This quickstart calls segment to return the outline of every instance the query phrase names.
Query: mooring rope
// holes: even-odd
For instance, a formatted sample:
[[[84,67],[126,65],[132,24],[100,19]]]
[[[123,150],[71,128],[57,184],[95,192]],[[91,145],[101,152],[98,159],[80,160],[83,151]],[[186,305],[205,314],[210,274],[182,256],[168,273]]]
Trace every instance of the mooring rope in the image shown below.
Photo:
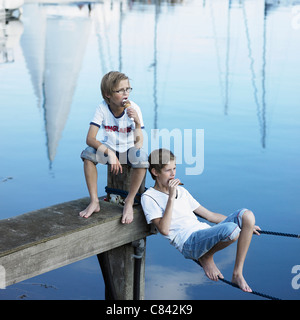
[[[300,238],[300,235],[295,234],[278,232],[262,230],[258,230],[259,233],[262,234],[272,235],[281,236],[287,237]],[[253,291],[249,293],[266,298],[272,300],[281,300],[281,299],[262,293],[255,291]],[[240,289],[239,286],[225,279],[220,278],[218,279],[225,283],[237,288]],[[201,266],[199,262],[196,260],[194,260],[197,264]]]
[[[257,230],[259,233],[264,234],[271,235],[282,236],[289,237],[300,238],[300,235],[288,233],[276,232],[272,231],[258,230]]]
[[[114,194],[119,195],[124,198],[126,198],[128,194],[128,191],[126,191],[119,189],[115,188],[111,188],[106,186],[105,188],[105,192],[110,194]],[[137,204],[140,204],[140,201],[135,198],[134,202]],[[142,195],[141,193],[137,193],[136,196],[138,197]]]
[[[275,297],[262,293],[255,291],[251,291],[253,292],[249,292],[249,293],[266,298],[272,300],[282,300],[280,299]],[[225,283],[230,285],[241,290],[239,286],[238,285],[227,280],[223,278],[223,279],[219,277],[218,278],[218,279]],[[192,260],[198,264],[198,265],[202,267],[199,262],[200,261],[198,261],[194,259]]]
[[[274,300],[282,300],[280,299],[275,297],[262,293],[255,291],[251,291],[253,292],[249,292],[249,293],[259,296],[263,297],[267,299]],[[239,286],[225,279],[223,279],[219,277],[219,281],[220,280],[225,283],[237,288],[240,289]]]

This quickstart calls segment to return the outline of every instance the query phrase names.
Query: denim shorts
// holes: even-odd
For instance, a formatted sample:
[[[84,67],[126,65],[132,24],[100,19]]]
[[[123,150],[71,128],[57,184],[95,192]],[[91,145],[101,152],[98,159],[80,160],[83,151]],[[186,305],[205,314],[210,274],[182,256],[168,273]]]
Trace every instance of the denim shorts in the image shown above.
[[[141,149],[140,149],[134,147],[127,149],[127,152],[121,153],[117,152],[113,150],[118,158],[121,164],[127,164],[131,166],[133,168],[146,168],[146,170],[149,166],[147,153]],[[92,147],[87,147],[86,149],[82,151],[81,155],[81,159],[84,160],[86,159],[91,161],[96,165],[99,163],[104,164],[108,164],[108,156],[102,153],[97,153],[97,150]]]
[[[236,211],[230,215],[223,221],[209,228],[197,231],[191,234],[191,235],[186,241],[183,246],[182,253],[186,259],[190,259],[197,260],[212,248],[220,241],[229,241],[235,239],[239,234],[241,230],[242,224],[242,216],[247,209],[243,208]]]

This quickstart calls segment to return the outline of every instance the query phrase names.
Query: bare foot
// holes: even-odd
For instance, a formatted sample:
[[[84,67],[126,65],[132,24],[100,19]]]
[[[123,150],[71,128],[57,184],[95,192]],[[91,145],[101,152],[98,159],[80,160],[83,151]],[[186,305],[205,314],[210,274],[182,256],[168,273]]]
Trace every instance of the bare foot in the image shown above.
[[[123,214],[121,222],[124,224],[130,224],[133,220],[133,203],[127,200],[127,202],[125,199],[125,202],[123,210]]]
[[[96,202],[91,202],[86,209],[80,212],[79,215],[82,217],[87,218],[91,216],[94,212],[99,212],[100,210],[100,206],[99,201],[94,201]]]
[[[248,285],[243,276],[244,275],[233,275],[232,280],[232,282],[239,286],[239,288],[245,292],[252,292],[252,290]]]
[[[219,277],[220,278],[224,278],[222,274],[215,264],[213,258],[213,256],[206,256],[204,255],[198,260],[205,273],[208,278],[214,281],[217,281]]]

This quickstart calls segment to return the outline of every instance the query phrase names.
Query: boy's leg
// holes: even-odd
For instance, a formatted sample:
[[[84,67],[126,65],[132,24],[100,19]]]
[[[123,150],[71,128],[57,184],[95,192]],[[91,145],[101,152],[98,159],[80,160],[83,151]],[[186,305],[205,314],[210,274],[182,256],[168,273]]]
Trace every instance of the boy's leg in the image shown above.
[[[90,203],[87,208],[78,214],[82,217],[87,218],[93,214],[95,212],[99,212],[100,210],[100,206],[98,197],[97,186],[97,170],[96,166],[92,161],[85,159],[84,162],[84,169],[85,177],[88,189],[90,196]]]
[[[217,252],[225,248],[234,242],[235,242],[238,237],[238,235],[235,239],[227,241],[223,241],[219,242],[211,249],[208,252],[198,259],[199,263],[203,269],[207,277],[212,280],[217,281],[219,277],[220,278],[224,278],[222,274],[215,264],[213,259],[213,255]]]
[[[121,222],[128,224],[133,221],[133,209],[134,199],[139,189],[146,174],[146,171],[148,167],[148,155],[141,149],[135,148],[137,147],[133,147],[127,150],[127,160],[132,167],[132,171],[131,182],[129,192],[125,200],[125,204],[123,210],[123,214]]]
[[[222,274],[215,264],[213,257],[215,253],[225,248],[237,240],[240,232],[240,229],[236,223],[232,222],[225,223],[220,223],[208,228],[194,232],[186,241],[183,246],[182,252],[186,259],[193,259],[198,262],[203,269],[207,277],[212,280],[217,281],[218,277],[223,278]]]
[[[130,188],[129,192],[125,200],[125,204],[123,210],[123,214],[121,222],[124,223],[128,224],[132,222],[133,220],[133,209],[134,199],[139,189],[144,178],[146,173],[146,169],[144,168],[133,168],[132,170],[132,174]]]
[[[237,246],[236,260],[233,273],[232,282],[236,284],[244,291],[248,292],[252,292],[251,288],[247,284],[243,276],[243,268],[247,252],[250,245],[253,233],[253,229],[255,224],[255,219],[254,215],[251,210],[246,210],[242,216],[242,226]]]

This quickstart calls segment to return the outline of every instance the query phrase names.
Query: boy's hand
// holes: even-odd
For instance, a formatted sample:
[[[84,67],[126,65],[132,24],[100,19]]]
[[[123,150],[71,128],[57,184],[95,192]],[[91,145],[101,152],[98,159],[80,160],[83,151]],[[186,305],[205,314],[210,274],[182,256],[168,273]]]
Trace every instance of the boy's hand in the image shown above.
[[[180,180],[178,179],[171,179],[169,182],[169,197],[171,197],[175,198],[176,196],[177,187],[180,183]]]
[[[129,107],[126,109],[128,117],[132,119],[133,119],[133,120],[136,124],[137,125],[141,124],[140,123],[140,120],[138,116],[137,112],[134,108],[130,107]]]
[[[260,227],[255,225],[253,229],[253,233],[257,235],[260,235],[259,230],[261,230]]]
[[[116,176],[119,172],[122,173],[122,166],[119,161],[119,160],[115,154],[114,152],[109,152],[108,155],[109,160],[108,161],[111,166],[111,173],[115,174]]]

